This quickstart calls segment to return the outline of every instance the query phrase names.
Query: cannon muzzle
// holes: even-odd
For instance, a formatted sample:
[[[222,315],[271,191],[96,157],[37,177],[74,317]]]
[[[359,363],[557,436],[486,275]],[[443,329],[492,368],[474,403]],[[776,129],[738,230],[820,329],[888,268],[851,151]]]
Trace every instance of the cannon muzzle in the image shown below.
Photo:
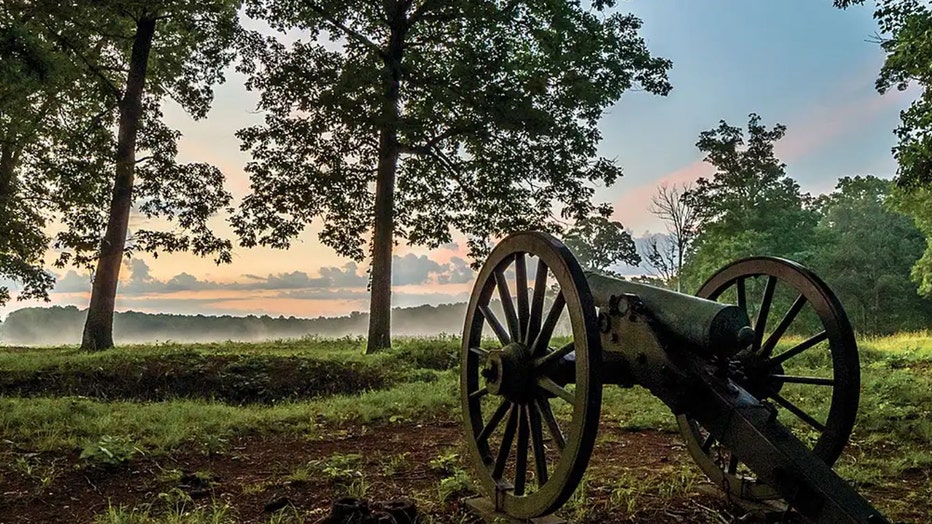
[[[655,321],[659,328],[659,333],[667,338],[667,342],[674,344],[684,344],[703,354],[714,354],[729,357],[749,346],[753,341],[754,334],[747,313],[741,308],[653,286],[623,280],[588,271],[586,276],[596,307],[609,308],[617,305],[620,298],[627,294],[636,295],[643,305],[647,315]]]

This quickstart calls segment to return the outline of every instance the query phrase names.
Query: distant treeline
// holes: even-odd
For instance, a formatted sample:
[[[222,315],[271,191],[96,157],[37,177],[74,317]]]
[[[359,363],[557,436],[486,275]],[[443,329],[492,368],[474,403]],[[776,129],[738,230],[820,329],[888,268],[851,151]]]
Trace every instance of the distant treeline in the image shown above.
[[[355,312],[347,316],[308,318],[260,316],[216,316],[142,313],[130,311],[116,313],[114,320],[114,337],[121,343],[149,343],[158,341],[195,342],[224,341],[251,341],[284,338],[297,338],[310,335],[330,337],[365,335],[368,324],[368,314]],[[0,342],[12,345],[56,345],[80,343],[86,312],[74,306],[44,308],[25,308],[11,312],[0,326]],[[394,309],[393,314],[393,330],[396,335],[420,336],[442,333],[460,333],[463,327],[466,303]]]

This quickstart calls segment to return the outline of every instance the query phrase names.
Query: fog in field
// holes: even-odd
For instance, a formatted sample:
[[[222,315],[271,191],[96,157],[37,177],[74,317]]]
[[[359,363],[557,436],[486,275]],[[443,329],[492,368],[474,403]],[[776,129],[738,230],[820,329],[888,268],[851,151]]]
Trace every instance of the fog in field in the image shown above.
[[[165,314],[154,314],[134,312],[117,312],[114,319],[114,339],[117,344],[176,342],[258,341],[311,336],[328,337],[365,336],[368,326],[368,314],[356,312],[343,317],[321,317],[310,319],[290,317],[250,316],[245,317]],[[25,308],[11,312],[0,326],[0,342],[5,345],[32,346],[80,344],[86,312],[73,306],[57,307]],[[393,309],[392,323],[394,336],[429,336],[441,334],[461,336],[465,317],[466,303]],[[493,301],[492,310],[504,321],[500,303]],[[491,331],[486,327],[487,335],[491,336]]]

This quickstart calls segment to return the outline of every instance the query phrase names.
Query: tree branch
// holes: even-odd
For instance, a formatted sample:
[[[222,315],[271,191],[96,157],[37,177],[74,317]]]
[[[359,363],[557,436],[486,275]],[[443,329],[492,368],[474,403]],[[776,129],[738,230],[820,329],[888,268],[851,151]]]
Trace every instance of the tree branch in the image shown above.
[[[43,22],[43,25],[54,39],[64,46],[71,50],[90,71],[103,82],[104,86],[109,89],[112,95],[118,100],[122,99],[123,94],[99,68],[88,59],[69,41],[57,33],[47,22]]]
[[[376,44],[360,33],[342,23],[319,6],[312,2],[306,2],[306,5],[332,26],[338,29],[348,37],[367,47],[378,55],[381,59],[388,59],[387,54]]]

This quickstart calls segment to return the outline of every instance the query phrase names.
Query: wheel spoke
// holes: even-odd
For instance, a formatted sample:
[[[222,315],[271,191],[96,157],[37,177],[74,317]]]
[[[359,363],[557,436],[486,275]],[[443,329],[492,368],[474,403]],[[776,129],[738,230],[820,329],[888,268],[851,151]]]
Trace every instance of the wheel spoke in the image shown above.
[[[786,409],[811,426],[820,432],[824,432],[826,427],[800,408],[778,394],[774,393],[771,398]]]
[[[574,404],[575,402],[575,396],[567,390],[559,385],[551,379],[547,377],[540,377],[537,382],[538,386],[550,393],[564,400],[569,403]]]
[[[557,361],[575,350],[575,344],[572,341],[556,350],[548,353],[534,360],[533,365],[535,369],[545,367],[556,361]]]
[[[514,492],[516,496],[521,496],[524,494],[526,483],[529,435],[528,419],[525,412],[527,407],[520,405],[518,407],[518,423],[516,455],[515,467],[516,467],[515,475]]]
[[[566,303],[562,290],[557,296],[553,303],[546,319],[533,343],[530,348],[530,352],[532,356],[545,350],[552,336],[553,331],[557,323]]]
[[[518,419],[518,410],[513,404],[509,411],[509,416],[505,428],[501,446],[499,449],[492,474],[492,479],[499,480],[502,478],[508,457],[510,453]]]
[[[565,446],[565,439],[557,421],[556,420],[549,403],[548,399],[538,397],[536,401],[541,414],[547,426],[550,433],[556,444],[561,453]]]
[[[535,403],[529,403],[526,408],[531,435],[531,439],[534,455],[537,484],[539,489],[548,479],[548,475],[546,457],[543,441],[541,414],[539,410],[539,406]]]
[[[770,361],[771,366],[775,366],[784,362],[789,359],[794,357],[819,343],[828,339],[828,335],[826,331],[822,331],[796,346],[772,358]]]
[[[477,442],[487,442],[488,439],[512,407],[512,403],[506,399],[501,402],[499,406],[489,419],[486,425],[477,437]]]
[[[763,340],[763,336],[766,328],[767,320],[772,302],[777,279],[775,276],[769,276],[766,284],[764,293],[761,300],[754,328],[755,332],[755,337],[753,347],[756,350],[760,349]]]
[[[507,281],[504,274],[504,268],[500,266],[494,272],[494,276],[508,327],[508,331],[512,341],[520,341],[521,335],[519,332],[518,321],[513,300],[511,296]]]
[[[727,473],[734,475],[736,472],[739,461],[737,457],[732,453],[730,453],[727,468]]]
[[[760,351],[762,355],[769,357],[780,339],[806,303],[806,298],[800,293],[773,332],[762,346]]]
[[[527,271],[526,266],[525,253],[517,253],[515,259],[516,281],[516,294],[518,309],[518,337],[520,342],[527,343],[527,332],[529,312]]]
[[[503,346],[507,345],[512,342],[506,329],[504,328],[495,315],[487,305],[480,305],[478,308],[492,329]]]
[[[808,384],[826,386],[834,386],[836,382],[832,379],[820,377],[800,376],[785,375],[779,374],[775,374],[768,377],[786,383]]]
[[[487,357],[489,353],[488,351],[478,347],[471,347],[470,346],[469,351],[483,358]]]
[[[487,388],[485,387],[484,387],[480,389],[469,394],[469,398],[472,400],[481,399],[481,398],[489,393]]]
[[[747,305],[747,300],[745,280],[743,277],[736,280],[736,291],[737,295],[738,307],[746,311],[748,310]]]
[[[526,341],[532,341],[537,335],[540,329],[543,311],[547,282],[548,267],[542,259],[538,259],[537,267],[529,320],[527,331],[525,338]]]

